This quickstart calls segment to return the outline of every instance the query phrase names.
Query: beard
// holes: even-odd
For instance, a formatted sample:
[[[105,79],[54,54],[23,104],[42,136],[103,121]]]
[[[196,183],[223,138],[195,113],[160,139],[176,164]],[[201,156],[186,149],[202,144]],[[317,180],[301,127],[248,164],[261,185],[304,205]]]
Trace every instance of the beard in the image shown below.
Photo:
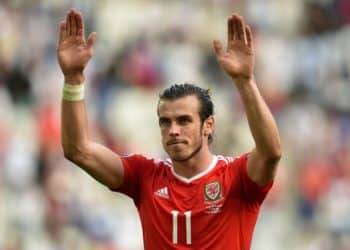
[[[182,155],[178,155],[172,156],[169,154],[170,157],[173,162],[185,162],[189,160],[197,154],[202,148],[203,143],[203,139],[201,138],[199,143],[198,144],[189,155],[184,156]]]

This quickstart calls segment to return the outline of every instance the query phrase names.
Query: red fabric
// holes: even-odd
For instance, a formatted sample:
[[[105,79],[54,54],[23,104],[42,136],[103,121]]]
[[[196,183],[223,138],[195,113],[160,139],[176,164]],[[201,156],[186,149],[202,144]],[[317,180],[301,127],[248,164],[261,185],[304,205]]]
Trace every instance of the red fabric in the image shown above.
[[[272,183],[264,187],[260,187],[250,180],[246,172],[247,160],[247,154],[237,158],[217,156],[215,166],[207,173],[194,179],[186,181],[173,174],[171,162],[159,161],[148,159],[140,155],[134,155],[122,158],[125,174],[124,185],[117,190],[131,197],[137,206],[143,230],[144,246],[145,250],[162,249],[177,249],[182,250],[186,249],[249,250],[253,232],[256,222],[260,206],[272,185]],[[174,234],[178,236],[176,244]]]

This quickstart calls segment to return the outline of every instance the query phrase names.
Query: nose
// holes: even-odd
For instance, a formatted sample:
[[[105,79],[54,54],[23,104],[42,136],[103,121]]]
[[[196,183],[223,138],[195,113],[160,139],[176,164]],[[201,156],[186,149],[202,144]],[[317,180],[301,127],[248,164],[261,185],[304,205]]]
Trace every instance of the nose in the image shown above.
[[[170,125],[169,134],[171,136],[178,136],[180,133],[180,128],[176,123],[172,123],[171,127]]]

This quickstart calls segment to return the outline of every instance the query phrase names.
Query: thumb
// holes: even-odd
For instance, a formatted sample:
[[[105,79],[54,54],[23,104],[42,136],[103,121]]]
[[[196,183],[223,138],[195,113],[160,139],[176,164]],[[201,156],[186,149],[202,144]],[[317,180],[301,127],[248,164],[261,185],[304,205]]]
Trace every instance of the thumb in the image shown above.
[[[96,40],[96,32],[94,32],[90,33],[90,34],[87,41],[87,45],[89,50],[92,50]]]
[[[220,41],[216,39],[213,41],[213,44],[216,55],[219,57],[222,56],[223,52],[222,45]]]

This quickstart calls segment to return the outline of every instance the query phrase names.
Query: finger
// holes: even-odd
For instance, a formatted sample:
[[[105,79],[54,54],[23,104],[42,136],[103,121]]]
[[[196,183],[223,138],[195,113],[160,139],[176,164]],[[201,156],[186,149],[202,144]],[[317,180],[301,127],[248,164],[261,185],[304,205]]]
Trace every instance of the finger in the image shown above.
[[[235,21],[235,15],[232,15],[231,18],[231,31],[233,35],[233,40],[237,40],[237,36],[236,29],[235,24],[236,26]]]
[[[246,25],[245,29],[247,37],[247,44],[250,49],[253,49],[253,38],[252,31],[249,25]]]
[[[66,37],[66,23],[65,21],[61,21],[60,26],[59,41],[60,42],[62,42]]]
[[[87,42],[88,49],[90,50],[91,54],[92,54],[94,43],[95,45],[96,37],[96,32],[92,32],[89,36]]]
[[[66,36],[70,36],[71,29],[70,18],[70,12],[69,12],[66,17]]]
[[[79,12],[77,12],[75,16],[75,19],[77,27],[77,35],[80,36],[84,39],[84,22],[83,15]]]
[[[239,17],[237,16],[239,15],[235,15],[234,22],[234,27],[236,36],[236,40],[242,40],[243,38],[242,30],[241,25],[241,21]]]
[[[233,23],[232,17],[231,15],[228,19],[227,24],[228,41],[228,44],[232,41],[234,40],[233,27],[232,29]]]
[[[70,15],[71,31],[71,35],[76,36],[77,34],[77,25],[75,17],[76,15],[74,10],[73,9]]]
[[[237,14],[236,13],[233,17],[233,27],[235,36],[235,40],[241,40],[242,38],[242,33],[240,31],[239,22],[240,22],[239,18]]]
[[[218,57],[223,55],[223,50],[221,42],[218,40],[214,40],[213,43],[214,48],[215,52]]]
[[[245,25],[243,18],[241,16],[237,16],[237,26],[239,35],[239,39],[246,44],[246,40]]]

